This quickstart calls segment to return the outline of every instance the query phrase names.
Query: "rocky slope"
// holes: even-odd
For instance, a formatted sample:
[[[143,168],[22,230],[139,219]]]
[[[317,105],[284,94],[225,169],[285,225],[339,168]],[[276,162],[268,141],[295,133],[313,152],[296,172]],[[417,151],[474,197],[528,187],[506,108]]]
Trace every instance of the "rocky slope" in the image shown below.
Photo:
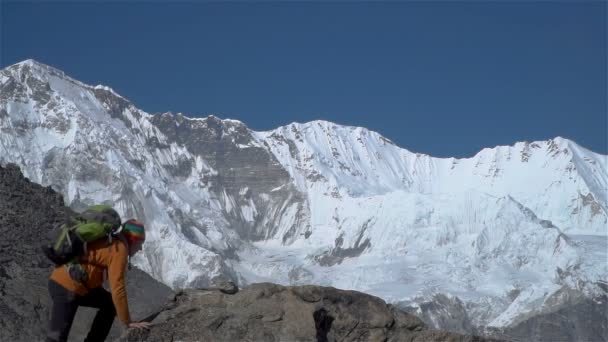
[[[18,168],[14,165],[4,168],[0,166],[0,232],[2,236],[0,250],[0,341],[31,341],[40,340],[44,332],[48,305],[47,282],[50,266],[45,257],[38,249],[42,237],[46,236],[47,230],[59,222],[63,222],[63,217],[68,209],[63,205],[63,198],[49,187],[43,187],[32,183],[23,178]]]
[[[235,294],[226,294],[216,290],[186,290],[177,294],[153,320],[153,328],[149,331],[128,331],[116,342],[173,341],[314,341],[320,342],[337,341],[392,341],[396,342],[421,341],[491,341],[483,338],[427,329],[423,322],[414,316],[405,313],[376,297],[353,291],[344,291],[329,287],[307,286],[288,287],[267,283],[252,284]]]
[[[489,329],[483,332],[484,335],[493,336],[521,342],[530,341],[608,341],[608,296],[604,295],[590,299],[581,292],[566,288],[549,297],[549,309],[542,313],[532,315],[504,329]]]
[[[44,339],[50,302],[46,283],[53,267],[39,249],[45,240],[48,232],[56,224],[64,222],[65,217],[71,210],[65,206],[62,196],[50,188],[33,183],[24,177],[18,167],[14,165],[0,166],[0,250],[0,341],[23,342],[39,341]],[[129,304],[133,316],[142,318],[157,310],[162,303],[157,299],[168,297],[172,290],[156,281],[144,272],[133,268],[127,275],[127,291],[129,295]],[[70,341],[80,341],[85,337],[94,316],[93,309],[80,308],[75,320],[70,337]],[[118,337],[122,330],[117,320],[110,336]]]

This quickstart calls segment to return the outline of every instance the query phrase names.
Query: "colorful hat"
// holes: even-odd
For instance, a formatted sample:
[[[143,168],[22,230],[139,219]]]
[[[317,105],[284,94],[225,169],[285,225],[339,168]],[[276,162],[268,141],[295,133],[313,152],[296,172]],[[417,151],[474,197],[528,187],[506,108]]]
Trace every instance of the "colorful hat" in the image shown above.
[[[131,219],[127,221],[123,224],[122,234],[126,237],[129,244],[139,241],[145,241],[145,232],[143,223],[135,219]]]

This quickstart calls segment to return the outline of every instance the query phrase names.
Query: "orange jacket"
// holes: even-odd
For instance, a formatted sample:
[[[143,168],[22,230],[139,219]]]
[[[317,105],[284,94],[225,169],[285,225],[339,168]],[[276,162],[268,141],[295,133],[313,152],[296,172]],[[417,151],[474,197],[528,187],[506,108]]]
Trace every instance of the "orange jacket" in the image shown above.
[[[51,279],[61,285],[65,288],[79,295],[85,295],[91,289],[102,286],[104,282],[104,271],[107,271],[113,301],[119,320],[127,326],[131,321],[129,313],[126,288],[125,283],[125,274],[128,261],[128,248],[125,243],[118,239],[114,239],[109,246],[106,238],[88,244],[86,256],[81,257],[81,263],[88,274],[88,279],[86,286],[73,280],[69,275],[65,266],[56,267],[51,275]]]

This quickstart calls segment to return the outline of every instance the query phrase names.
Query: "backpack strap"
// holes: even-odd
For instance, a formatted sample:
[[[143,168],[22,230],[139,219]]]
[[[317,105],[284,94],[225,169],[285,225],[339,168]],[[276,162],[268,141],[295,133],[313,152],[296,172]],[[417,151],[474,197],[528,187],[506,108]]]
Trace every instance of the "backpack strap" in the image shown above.
[[[130,260],[129,247],[130,249],[129,244],[125,236],[119,232],[118,231],[115,235],[118,239],[124,243],[127,248],[127,258],[128,270],[131,270],[132,266]],[[122,229],[122,224],[120,229],[121,231]]]

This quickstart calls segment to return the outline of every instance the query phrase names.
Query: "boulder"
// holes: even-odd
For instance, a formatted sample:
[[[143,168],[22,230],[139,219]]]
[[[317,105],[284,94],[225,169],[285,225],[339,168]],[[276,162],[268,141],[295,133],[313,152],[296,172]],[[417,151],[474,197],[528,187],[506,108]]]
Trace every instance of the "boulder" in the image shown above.
[[[165,304],[164,308],[151,320],[152,326],[151,330],[128,330],[116,342],[171,341],[316,341],[324,342],[341,341],[490,341],[479,337],[431,330],[418,318],[401,310],[377,297],[358,292],[318,286],[283,286],[270,283],[261,283],[251,285],[233,294],[228,294],[218,289],[195,289],[183,290]]]

